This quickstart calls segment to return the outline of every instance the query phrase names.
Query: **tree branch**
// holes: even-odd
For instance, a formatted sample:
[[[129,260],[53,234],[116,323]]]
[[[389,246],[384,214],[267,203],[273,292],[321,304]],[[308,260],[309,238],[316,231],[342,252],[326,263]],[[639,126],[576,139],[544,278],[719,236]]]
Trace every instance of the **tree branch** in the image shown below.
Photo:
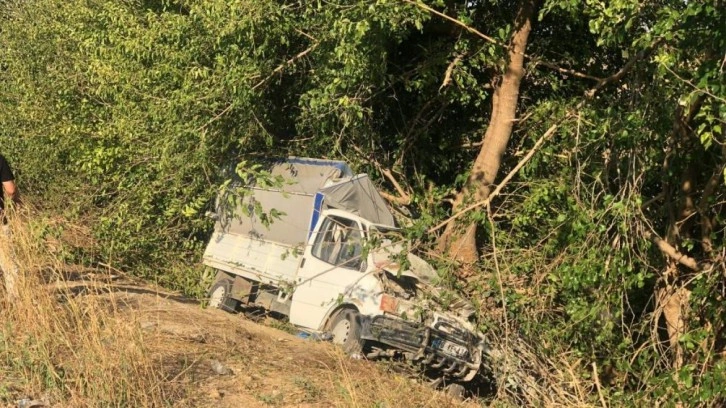
[[[451,22],[469,32],[491,43],[499,45],[504,47],[509,48],[507,44],[502,43],[494,38],[482,33],[474,28],[461,21],[457,19],[447,15],[434,9],[421,2],[410,0],[403,0],[404,2],[418,7],[428,12]]]
[[[552,63],[545,61],[534,61],[535,68],[537,65],[541,65],[553,70],[562,74],[569,75],[579,78],[591,80],[598,82],[602,81],[604,78],[594,76],[558,66]]]
[[[320,43],[315,43],[305,50],[297,54],[288,60],[284,62],[277,67],[266,77],[253,86],[250,90],[254,90],[262,85],[276,74],[280,72],[289,65],[302,58],[314,50]]]
[[[448,66],[445,72],[445,76],[441,86],[439,88],[439,93],[444,88],[450,85],[452,76],[454,69],[459,62],[465,57],[467,53],[465,52],[457,55],[454,59]]]
[[[366,155],[358,146],[352,145],[353,150],[355,151],[364,158],[370,161],[394,187],[400,196],[396,196],[380,190],[379,193],[383,198],[392,203],[402,205],[409,205],[411,202],[411,194],[407,193],[401,186],[393,175],[390,169],[385,168],[376,160],[369,155]]]
[[[401,196],[401,197],[393,195],[384,191],[378,191],[381,196],[382,197],[386,200],[392,203],[400,205],[409,205],[411,200],[409,196]]]
[[[410,194],[406,193],[395,178],[390,170],[391,169],[385,169],[378,165],[379,169],[384,176],[391,182],[396,190],[400,195],[399,199],[402,204],[406,205],[410,204],[411,200]]]
[[[234,104],[234,102],[232,102],[224,109],[204,124],[196,129],[195,132],[199,132],[203,130],[228,112],[233,108]]]
[[[401,0],[404,2],[418,7],[432,14],[442,18],[485,40],[486,41],[509,50],[509,45],[483,33],[461,21],[444,13],[438,11],[420,2],[409,0]],[[553,63],[544,61],[537,61],[535,65],[539,64],[546,67],[561,73],[571,75],[580,78],[592,80],[600,82],[604,79],[597,77],[582,73],[569,69],[560,67]],[[522,53],[526,58],[533,60],[532,56]]]
[[[641,50],[635,55],[616,73],[606,78],[601,79],[596,86],[587,92],[586,96],[590,98],[598,91],[607,85],[618,81],[624,77],[635,65],[638,62],[643,59],[653,51],[658,46],[663,42],[664,38],[659,38],[647,48]]]
[[[712,93],[705,89],[702,89],[695,85],[690,81],[681,77],[675,72],[665,64],[661,62],[660,65],[663,67],[673,75],[679,80],[685,83],[691,87],[696,91],[703,94],[707,95],[719,101],[726,103],[726,99],[720,97]]]
[[[306,55],[311,52],[317,47],[319,43],[316,43],[307,49],[297,54],[290,59],[281,64],[273,70],[271,74],[261,80],[250,89],[254,90],[261,86],[276,74],[280,72],[287,66],[293,63]],[[203,125],[196,129],[196,133],[204,129],[224,115],[232,109],[234,105],[234,102],[232,102],[224,109],[208,121]]]
[[[496,197],[507,184],[532,157],[540,148],[556,131],[564,121],[575,115],[571,113],[562,118],[556,123],[551,126],[537,141],[533,147],[529,151],[486,198],[467,207],[435,226],[429,229],[427,233],[432,233],[438,230],[472,210],[488,205],[492,199]]]
[[[670,244],[658,236],[648,231],[645,230],[644,237],[654,243],[663,254],[678,263],[692,270],[697,272],[702,269],[698,262],[693,258],[680,252]]]

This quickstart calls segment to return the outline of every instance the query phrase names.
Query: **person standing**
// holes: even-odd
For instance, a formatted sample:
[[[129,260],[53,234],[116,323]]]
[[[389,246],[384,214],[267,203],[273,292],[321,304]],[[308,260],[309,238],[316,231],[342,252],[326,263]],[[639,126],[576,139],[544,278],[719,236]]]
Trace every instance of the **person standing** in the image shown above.
[[[17,195],[14,175],[10,166],[5,157],[0,153],[0,180],[4,194],[0,194],[0,211],[2,211],[3,217],[3,224],[5,224],[6,220],[4,216],[5,204],[5,197],[15,202]]]
[[[13,253],[13,249],[10,240],[10,232],[5,213],[6,204],[5,198],[17,202],[18,197],[14,175],[10,166],[5,157],[0,154],[0,181],[2,185],[2,192],[0,192],[0,217],[2,221],[2,233],[0,251],[0,267],[4,279],[6,292],[9,300],[11,301],[18,296],[16,285],[18,274],[18,267]]]

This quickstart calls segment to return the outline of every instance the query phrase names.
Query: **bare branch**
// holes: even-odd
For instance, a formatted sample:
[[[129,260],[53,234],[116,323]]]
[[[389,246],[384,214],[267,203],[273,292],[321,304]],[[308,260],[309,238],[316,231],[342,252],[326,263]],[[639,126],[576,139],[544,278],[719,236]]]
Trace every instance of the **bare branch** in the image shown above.
[[[598,77],[572,70],[572,69],[563,68],[552,63],[545,61],[534,61],[534,65],[541,65],[558,72],[562,74],[569,75],[579,78],[591,80],[599,82],[603,80],[603,78]]]
[[[314,50],[320,43],[315,43],[305,50],[297,54],[277,67],[266,77],[253,86],[251,89],[254,90],[261,86],[276,74],[282,71],[286,67],[290,65],[298,60],[302,58]]]
[[[491,43],[499,45],[508,49],[507,45],[487,35],[482,33],[474,28],[459,20],[455,18],[451,17],[432,8],[421,2],[410,0],[402,0],[405,2],[416,6],[423,9],[430,13],[449,21],[469,32],[476,35],[485,40]]]
[[[670,244],[658,236],[648,231],[644,233],[646,239],[648,239],[656,245],[661,252],[676,262],[694,271],[699,271],[702,269],[698,262],[693,258],[680,252]]]
[[[409,205],[411,201],[409,196],[403,197],[402,195],[401,197],[390,194],[384,191],[379,191],[379,194],[386,200],[392,203],[400,205]]]
[[[703,94],[707,95],[713,98],[722,102],[726,103],[726,99],[720,97],[715,95],[707,90],[702,89],[695,85],[690,81],[681,77],[675,72],[661,61],[660,65],[673,75],[679,80],[685,83],[691,87],[696,91]]]
[[[195,132],[199,132],[203,130],[228,112],[233,108],[234,104],[235,103],[230,103],[227,107],[220,112],[204,124],[195,130]]]
[[[575,115],[571,113],[562,118],[556,123],[551,126],[537,141],[533,147],[529,151],[486,198],[467,207],[435,226],[429,229],[427,233],[432,233],[436,231],[462,216],[470,211],[483,206],[489,205],[492,199],[499,195],[501,191],[507,184],[534,155],[540,148],[556,131],[564,121]]]
[[[628,61],[619,71],[612,75],[599,81],[597,85],[586,93],[586,97],[593,97],[595,93],[607,85],[618,81],[624,77],[635,65],[635,64],[643,59],[647,56],[663,42],[664,38],[659,38],[649,47],[642,50],[632,57]]]
[[[406,205],[410,204],[411,200],[410,194],[404,191],[390,170],[391,169],[385,169],[376,163],[379,168],[381,172],[393,185],[396,190],[400,196],[399,198],[402,204]]]
[[[376,160],[369,155],[366,155],[358,146],[352,145],[353,150],[355,151],[364,158],[370,161],[383,175],[394,187],[400,196],[396,196],[380,190],[379,193],[383,198],[392,203],[402,205],[409,205],[411,202],[411,195],[404,190],[393,175],[390,169],[385,168]]]
[[[451,81],[452,81],[451,76],[452,78],[453,71],[456,66],[466,55],[466,53],[463,53],[456,56],[453,61],[449,64],[445,72],[445,76],[441,86],[440,85],[439,92],[444,88],[450,85]]]

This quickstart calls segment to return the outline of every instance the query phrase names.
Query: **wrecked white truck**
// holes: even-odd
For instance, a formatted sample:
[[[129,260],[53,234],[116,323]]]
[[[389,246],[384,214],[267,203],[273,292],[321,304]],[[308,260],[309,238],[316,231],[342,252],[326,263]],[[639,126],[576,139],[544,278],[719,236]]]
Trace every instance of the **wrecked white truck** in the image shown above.
[[[209,306],[232,311],[245,306],[256,306],[288,317],[292,324],[315,333],[326,333],[347,352],[372,358],[380,356],[399,357],[424,364],[425,369],[438,373],[449,382],[464,382],[472,380],[480,369],[485,345],[469,320],[474,311],[463,302],[444,313],[436,303],[437,291],[431,284],[436,275],[432,267],[415,255],[407,254],[407,271],[399,267],[396,245],[388,237],[396,228],[393,216],[367,176],[354,174],[346,163],[337,161],[291,158],[270,165],[270,175],[284,181],[276,188],[246,184],[244,197],[232,206],[217,205],[215,230],[204,254],[204,264],[216,270],[216,278],[209,291]],[[265,214],[255,210],[275,211],[276,218],[266,223]]]

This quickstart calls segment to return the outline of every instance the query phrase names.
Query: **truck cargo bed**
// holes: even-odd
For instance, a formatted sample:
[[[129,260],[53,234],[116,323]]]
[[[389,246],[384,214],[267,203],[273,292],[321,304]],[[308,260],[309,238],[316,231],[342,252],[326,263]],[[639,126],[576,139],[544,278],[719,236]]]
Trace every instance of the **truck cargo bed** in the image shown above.
[[[281,283],[294,281],[299,258],[296,254],[296,248],[275,242],[254,238],[240,234],[216,231],[213,235],[204,255],[204,263],[209,266],[265,284],[277,286]]]

